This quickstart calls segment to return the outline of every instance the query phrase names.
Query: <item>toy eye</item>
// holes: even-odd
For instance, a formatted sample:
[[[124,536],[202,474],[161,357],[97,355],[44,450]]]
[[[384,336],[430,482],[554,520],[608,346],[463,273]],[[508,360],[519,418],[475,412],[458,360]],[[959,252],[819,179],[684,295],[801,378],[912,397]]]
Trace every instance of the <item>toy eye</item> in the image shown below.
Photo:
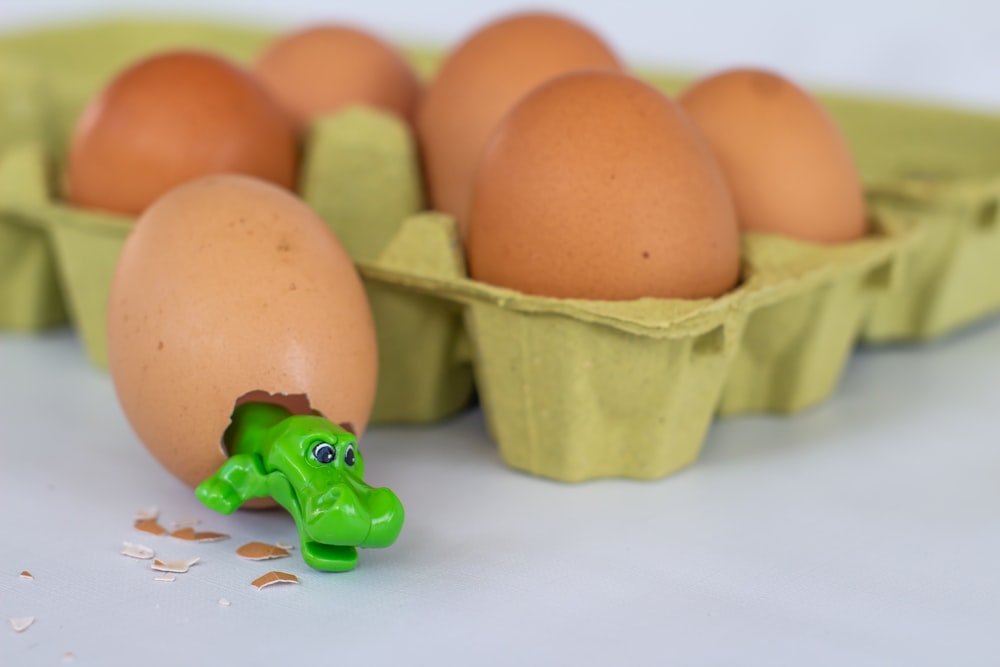
[[[328,464],[334,461],[336,457],[336,449],[330,444],[325,442],[321,442],[314,447],[312,451],[314,457],[320,464]]]
[[[349,467],[353,467],[356,461],[356,457],[354,445],[348,445],[345,451],[343,460],[345,464]]]

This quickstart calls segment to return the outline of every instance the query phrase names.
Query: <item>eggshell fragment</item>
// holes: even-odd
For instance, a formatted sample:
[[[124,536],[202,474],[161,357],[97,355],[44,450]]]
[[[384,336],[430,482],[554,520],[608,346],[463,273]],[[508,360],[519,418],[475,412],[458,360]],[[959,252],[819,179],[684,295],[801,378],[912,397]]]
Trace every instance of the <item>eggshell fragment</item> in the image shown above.
[[[252,585],[259,590],[275,584],[284,583],[298,584],[299,580],[296,575],[279,571],[271,571],[259,577],[252,582]]]
[[[331,113],[351,104],[364,104],[388,111],[407,121],[411,121],[420,89],[416,75],[401,54],[388,44],[368,32],[345,25],[330,24],[312,27],[284,36],[269,46],[256,63],[254,72],[265,87],[297,122],[304,125],[318,116]]]
[[[162,535],[167,533],[166,529],[155,519],[142,519],[135,522],[134,526],[136,530],[154,535]]]
[[[157,201],[137,222],[120,255],[109,298],[108,331],[109,367],[122,408],[140,439],[162,465],[193,488],[210,475],[227,459],[221,441],[238,399],[258,390],[262,396],[302,395],[302,410],[315,410],[337,422],[351,421],[361,429],[366,425],[373,403],[378,366],[373,321],[364,290],[351,260],[329,228],[313,211],[291,193],[259,180],[237,175],[216,175],[187,183]]]
[[[494,21],[478,30],[450,53],[425,91],[418,108],[416,126],[423,155],[432,208],[455,215],[464,231],[464,220],[476,165],[496,126],[512,106],[537,85],[559,74],[578,69],[607,69],[620,71],[623,67],[610,48],[588,28],[565,17],[547,13],[520,13]]]
[[[20,617],[9,619],[11,626],[15,632],[19,633],[23,632],[31,626],[35,620],[34,617]]]
[[[237,555],[248,560],[266,560],[280,558],[289,556],[290,554],[288,549],[278,545],[274,545],[258,542],[252,542],[243,545],[236,550]]]
[[[211,542],[229,539],[229,535],[211,531],[197,531],[191,526],[186,528],[182,528],[171,533],[170,536],[181,540],[197,542]]]
[[[167,560],[155,559],[151,566],[152,570],[171,573],[186,573],[190,568],[200,560],[199,558],[194,558],[189,560]]]
[[[125,541],[120,553],[125,556],[137,559],[146,560],[154,558],[155,554],[154,550],[146,546]]]
[[[740,276],[739,236],[728,191],[716,161],[684,113],[663,94],[638,80],[616,72],[573,72],[547,82],[525,97],[502,121],[479,167],[470,208],[467,247],[470,273],[475,279],[531,294],[564,298],[623,300],[645,297],[674,298],[703,298],[719,296],[735,286]]]
[[[293,123],[245,69],[213,54],[191,51],[177,51],[159,54],[132,65],[113,80],[85,109],[74,130],[67,161],[67,199],[75,205],[137,215],[158,197],[179,184],[206,174],[225,172],[249,174],[292,189],[297,169],[297,139]]]
[[[737,69],[711,76],[696,83],[678,99],[710,143],[722,166],[734,198],[739,224],[745,230],[780,234],[803,240],[824,243],[851,241],[864,236],[867,226],[863,190],[857,170],[846,144],[832,118],[816,99],[791,82],[774,73],[752,69]]]

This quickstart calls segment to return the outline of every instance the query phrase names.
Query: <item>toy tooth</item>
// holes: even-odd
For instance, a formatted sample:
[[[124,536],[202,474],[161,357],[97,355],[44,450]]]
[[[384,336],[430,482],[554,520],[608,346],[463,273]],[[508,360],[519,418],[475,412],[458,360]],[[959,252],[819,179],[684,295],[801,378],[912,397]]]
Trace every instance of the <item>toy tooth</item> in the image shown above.
[[[351,425],[334,423],[318,415],[297,415],[278,404],[249,402],[238,407],[223,439],[231,455],[216,472],[197,487],[196,496],[207,507],[229,515],[252,497],[271,497],[293,516],[299,533],[303,558],[308,565],[321,571],[340,572],[352,570],[358,562],[357,547],[388,547],[398,538],[404,519],[404,509],[396,495],[388,488],[373,488],[363,481],[364,461]]]

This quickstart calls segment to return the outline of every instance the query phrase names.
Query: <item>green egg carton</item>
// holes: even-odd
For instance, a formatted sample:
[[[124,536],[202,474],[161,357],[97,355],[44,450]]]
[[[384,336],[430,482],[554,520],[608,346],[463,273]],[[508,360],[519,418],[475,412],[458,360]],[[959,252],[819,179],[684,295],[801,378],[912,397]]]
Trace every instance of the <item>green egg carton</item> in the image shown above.
[[[0,330],[34,331],[66,322],[67,316],[59,288],[54,254],[44,226],[33,218],[14,214],[12,207],[44,201],[46,194],[45,182],[48,176],[45,163],[35,154],[44,131],[45,120],[40,79],[35,69],[0,57]]]
[[[873,189],[872,200],[877,209],[905,216],[896,224],[901,228],[918,229],[923,233],[907,254],[908,268],[905,282],[897,293],[880,296],[864,331],[865,341],[875,343],[902,340],[929,340],[945,335],[1000,311],[1000,178],[978,180],[966,179],[957,182],[910,180]]]
[[[718,410],[723,415],[762,412],[793,413],[818,404],[833,393],[875,303],[879,298],[892,298],[904,272],[903,253],[913,241],[913,232],[886,228],[884,221],[878,221],[872,234],[861,241],[832,245],[821,245],[768,234],[746,234],[742,242],[745,271],[758,275],[768,288],[748,293],[744,304],[750,314]]]
[[[377,260],[360,262],[361,273],[370,280],[462,304],[474,360],[479,395],[489,429],[507,465],[538,475],[567,482],[614,476],[647,479],[663,477],[693,462],[701,448],[739,343],[746,314],[740,303],[757,282],[751,278],[744,286],[719,299],[691,300],[642,299],[628,302],[572,300],[531,296],[468,279],[454,221],[443,214],[428,213],[411,217]]]

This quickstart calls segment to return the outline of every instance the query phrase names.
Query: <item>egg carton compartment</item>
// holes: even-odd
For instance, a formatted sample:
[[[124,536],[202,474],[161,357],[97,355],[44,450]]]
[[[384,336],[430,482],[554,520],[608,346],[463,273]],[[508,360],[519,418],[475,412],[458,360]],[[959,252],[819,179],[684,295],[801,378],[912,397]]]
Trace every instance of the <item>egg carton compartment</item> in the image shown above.
[[[39,80],[32,68],[0,58],[0,328],[21,331],[33,331],[65,323],[67,316],[58,285],[55,257],[44,227],[34,218],[17,215],[9,207],[44,201],[47,174],[44,162],[35,158],[34,153],[43,134],[44,116]]]
[[[861,334],[866,343],[931,340],[1000,312],[1000,226],[997,222],[1000,193],[1000,115],[903,102],[821,93],[818,98],[833,117],[848,143],[869,196],[872,209],[884,216],[891,233],[916,232],[919,237],[902,252],[907,274],[901,277],[898,289],[878,295]],[[670,94],[678,92],[691,82],[687,77],[651,72],[646,78]]]
[[[873,191],[874,205],[881,210],[896,213],[896,226],[918,229],[923,233],[907,252],[907,274],[898,293],[879,296],[864,332],[865,341],[925,340],[939,337],[1000,311],[1000,178],[952,183],[917,180],[880,187]]]
[[[878,298],[891,298],[905,270],[902,254],[913,241],[915,230],[889,226],[879,219],[871,236],[860,241],[833,245],[821,245],[768,234],[746,234],[743,239],[743,256],[747,270],[759,276],[766,287],[747,294],[744,304],[750,314],[719,405],[719,414],[730,415],[752,412],[796,412],[820,403],[834,392],[855,344]]]
[[[454,221],[443,214],[427,213],[410,218],[378,260],[360,262],[362,274],[370,279],[463,303],[479,392],[488,427],[507,465],[538,475],[567,482],[615,476],[652,480],[674,472],[696,460],[713,416],[747,317],[741,305],[744,293],[758,288],[755,278],[720,299],[690,300],[643,299],[625,302],[573,300],[530,296],[468,279]]]
[[[423,206],[416,152],[406,127],[393,116],[369,109],[353,108],[317,122],[311,130],[301,178],[302,196],[336,232],[349,253],[363,257],[375,254],[395,232],[400,220]],[[470,402],[474,386],[471,365],[465,350],[460,310],[454,303],[364,282],[374,315],[379,353],[379,389],[371,419],[372,423],[436,421],[462,409]],[[132,218],[76,208],[59,203],[43,181],[45,153],[37,144],[30,150],[8,151],[7,160],[19,173],[34,175],[34,183],[18,192],[34,191],[37,196],[31,201],[8,202],[0,211],[37,233],[45,248],[52,248],[71,318],[94,365],[107,366],[106,333],[107,300],[118,257],[134,222]],[[36,299],[34,303],[51,303],[52,299]]]

